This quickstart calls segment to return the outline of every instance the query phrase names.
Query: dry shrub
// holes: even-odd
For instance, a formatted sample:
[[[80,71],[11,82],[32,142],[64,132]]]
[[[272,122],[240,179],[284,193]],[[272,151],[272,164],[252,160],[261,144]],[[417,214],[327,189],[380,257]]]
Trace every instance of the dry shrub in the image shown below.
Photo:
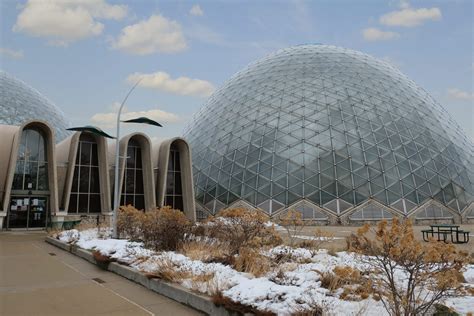
[[[348,238],[348,245],[350,249],[364,255],[360,259],[380,276],[374,281],[375,289],[386,309],[391,315],[423,315],[435,304],[447,297],[457,294],[461,288],[459,281],[459,275],[467,259],[467,254],[456,250],[455,245],[432,241],[428,243],[422,243],[415,238],[411,221],[400,222],[397,218],[393,218],[391,228],[386,221],[381,221],[373,232],[376,237],[368,236],[371,227],[367,225],[359,229],[357,233]],[[395,271],[402,271],[406,277],[406,283],[399,282],[395,275]]]
[[[186,240],[180,247],[179,251],[186,256],[193,260],[199,260],[205,262],[221,262],[226,260],[230,256],[229,252],[229,248],[227,244],[217,240],[203,239],[197,239],[193,240]]]
[[[179,245],[184,241],[186,234],[190,232],[192,224],[181,211],[172,209],[169,207],[165,207],[144,213],[144,219],[141,225],[141,229],[144,243],[146,247],[150,247],[156,250],[160,250],[173,251],[177,250]]]
[[[233,255],[238,254],[240,249],[247,248],[259,248],[263,246],[274,246],[282,243],[281,238],[275,230],[273,226],[266,226],[269,220],[268,216],[261,211],[257,210],[250,210],[243,208],[236,208],[234,209],[226,209],[218,213],[216,217],[211,217],[197,229],[193,233],[197,235],[210,237],[228,243],[230,254]]]
[[[250,273],[257,277],[261,276],[265,274],[270,270],[271,266],[271,262],[269,258],[261,254],[258,249],[248,248],[242,248],[239,253],[236,257],[233,265],[235,270],[242,272]]]
[[[142,240],[142,224],[145,219],[143,210],[142,212],[133,207],[134,206],[121,206],[119,209],[117,219],[117,231],[120,238],[126,238],[132,241]]]
[[[184,241],[186,234],[190,232],[191,227],[191,223],[186,217],[183,212],[166,207],[156,209],[145,213],[130,206],[120,208],[119,214],[117,222],[118,232],[120,236],[133,240],[140,240],[144,242],[145,246],[157,250],[168,250],[173,251],[177,249],[180,244]]]
[[[248,305],[238,302],[236,302],[227,297],[223,296],[222,292],[218,291],[220,292],[215,293],[211,298],[213,302],[216,306],[221,306],[230,311],[236,312],[239,315],[245,315],[268,316],[273,316],[277,314],[269,311],[262,311],[258,310],[252,306]]]

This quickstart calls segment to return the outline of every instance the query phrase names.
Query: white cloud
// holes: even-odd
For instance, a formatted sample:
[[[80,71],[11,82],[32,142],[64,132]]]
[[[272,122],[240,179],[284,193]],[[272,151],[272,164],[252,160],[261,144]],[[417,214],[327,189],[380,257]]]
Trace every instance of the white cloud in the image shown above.
[[[144,111],[136,111],[128,112],[126,108],[122,112],[121,119],[126,120],[141,117],[146,117],[156,121],[160,123],[176,123],[181,121],[178,115],[168,112],[157,109],[153,109]],[[96,124],[104,128],[111,128],[115,127],[117,115],[118,108],[116,106],[112,112],[102,113],[97,113],[91,117],[91,121]],[[116,104],[120,103],[113,103]]]
[[[181,77],[174,79],[171,78],[169,74],[162,71],[149,74],[135,73],[128,76],[127,80],[131,85],[141,79],[139,86],[158,90],[180,95],[188,95],[206,97],[212,94],[215,88],[210,82],[204,80],[188,78],[189,77]]]
[[[192,8],[191,8],[189,13],[194,16],[203,16],[204,14],[204,12],[199,5],[193,5]]]
[[[452,89],[448,89],[448,97],[452,98],[453,99],[465,101],[474,101],[474,93],[467,92],[456,88],[450,88]]]
[[[422,24],[427,21],[439,21],[442,17],[441,10],[435,7],[433,8],[411,8],[405,4],[403,5],[401,10],[397,11],[390,12],[386,14],[381,16],[379,20],[381,24],[391,26],[414,27]]]
[[[395,32],[387,31],[382,31],[376,28],[367,28],[362,31],[362,32],[364,39],[368,41],[379,41],[390,40],[394,39],[399,38],[399,34]]]
[[[123,28],[117,40],[113,41],[112,45],[113,47],[133,54],[144,55],[150,54],[158,52],[165,53],[175,53],[185,50],[187,46],[185,38],[183,34],[181,25],[177,22],[166,18],[160,15],[152,15],[149,19],[141,21],[135,24]]]
[[[0,47],[0,55],[4,55],[14,59],[20,59],[24,57],[23,51],[19,50],[15,50],[7,48],[4,48]]]
[[[127,6],[121,5],[110,5],[104,0],[52,0],[48,1],[38,0],[29,0],[23,7],[13,28],[14,31],[21,32],[37,37],[45,37],[50,39],[50,44],[66,46],[71,42],[89,37],[101,35],[105,26],[96,19],[110,19],[119,20],[125,17],[127,13]]]

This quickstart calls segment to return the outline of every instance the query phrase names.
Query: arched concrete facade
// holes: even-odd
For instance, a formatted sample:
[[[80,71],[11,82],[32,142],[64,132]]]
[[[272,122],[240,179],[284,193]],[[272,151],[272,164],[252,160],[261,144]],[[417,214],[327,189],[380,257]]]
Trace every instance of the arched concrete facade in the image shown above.
[[[49,210],[51,217],[59,215],[57,177],[57,173],[55,154],[55,140],[54,131],[50,125],[46,122],[41,120],[31,120],[26,122],[19,126],[0,125],[0,131],[2,138],[0,160],[0,166],[6,166],[0,173],[0,190],[2,194],[2,198],[1,202],[2,208],[0,211],[0,228],[6,227],[6,219],[8,212],[14,175],[16,167],[19,148],[21,141],[23,130],[30,128],[35,128],[39,130],[45,135],[46,147],[46,152],[48,167]]]
[[[91,133],[83,132],[76,132],[64,140],[57,145],[56,158],[58,165],[58,182],[60,194],[59,202],[60,208],[67,217],[83,215],[81,214],[68,214],[69,205],[76,163],[76,156],[77,156],[80,138],[83,133],[87,134],[94,138],[97,144],[97,148],[99,168],[99,176],[101,203],[102,215],[111,215],[111,200],[108,164],[107,146],[107,142],[105,138]],[[96,213],[91,213],[91,216],[96,216]]]
[[[125,157],[127,154],[128,145],[131,140],[135,140],[139,144],[141,151],[143,175],[143,180],[145,203],[145,210],[150,210],[156,208],[155,193],[155,186],[153,173],[152,152],[151,140],[148,136],[142,133],[133,133],[123,137],[119,143],[119,189],[119,201],[122,194],[122,190],[124,178],[126,163]],[[115,141],[109,145],[109,151],[110,173],[112,177],[111,180],[111,190],[114,191],[113,183],[115,156]]]
[[[183,211],[189,220],[194,221],[196,220],[195,202],[194,197],[194,192],[191,157],[191,153],[189,145],[185,139],[178,137],[163,141],[159,146],[157,157],[153,158],[157,163],[158,168],[156,193],[158,206],[163,206],[165,198],[166,192],[167,174],[171,147],[175,146],[179,152],[181,171],[181,177],[183,201]]]

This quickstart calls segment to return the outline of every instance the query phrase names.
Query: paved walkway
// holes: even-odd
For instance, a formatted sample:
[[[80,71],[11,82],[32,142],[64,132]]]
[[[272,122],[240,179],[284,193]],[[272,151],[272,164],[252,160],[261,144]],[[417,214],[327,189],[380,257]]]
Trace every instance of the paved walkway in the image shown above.
[[[181,304],[148,290],[143,287],[114,274],[100,269],[84,260],[44,242],[45,232],[0,232],[0,315],[122,315],[200,315],[198,312]],[[95,277],[100,280],[94,281]]]

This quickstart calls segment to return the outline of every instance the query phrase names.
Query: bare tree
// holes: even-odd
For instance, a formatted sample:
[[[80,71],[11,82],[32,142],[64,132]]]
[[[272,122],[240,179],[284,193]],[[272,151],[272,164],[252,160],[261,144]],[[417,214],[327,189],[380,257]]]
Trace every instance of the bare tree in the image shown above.
[[[467,254],[456,250],[455,245],[432,241],[423,244],[415,239],[411,222],[407,221],[400,222],[396,217],[389,228],[387,221],[380,222],[375,230],[366,225],[349,237],[348,242],[350,249],[362,254],[361,258],[378,276],[374,282],[374,292],[380,296],[385,308],[391,315],[402,316],[423,315],[436,303],[449,296],[456,295],[461,288],[459,280],[464,265],[467,259]],[[368,236],[374,232],[374,237]]]

